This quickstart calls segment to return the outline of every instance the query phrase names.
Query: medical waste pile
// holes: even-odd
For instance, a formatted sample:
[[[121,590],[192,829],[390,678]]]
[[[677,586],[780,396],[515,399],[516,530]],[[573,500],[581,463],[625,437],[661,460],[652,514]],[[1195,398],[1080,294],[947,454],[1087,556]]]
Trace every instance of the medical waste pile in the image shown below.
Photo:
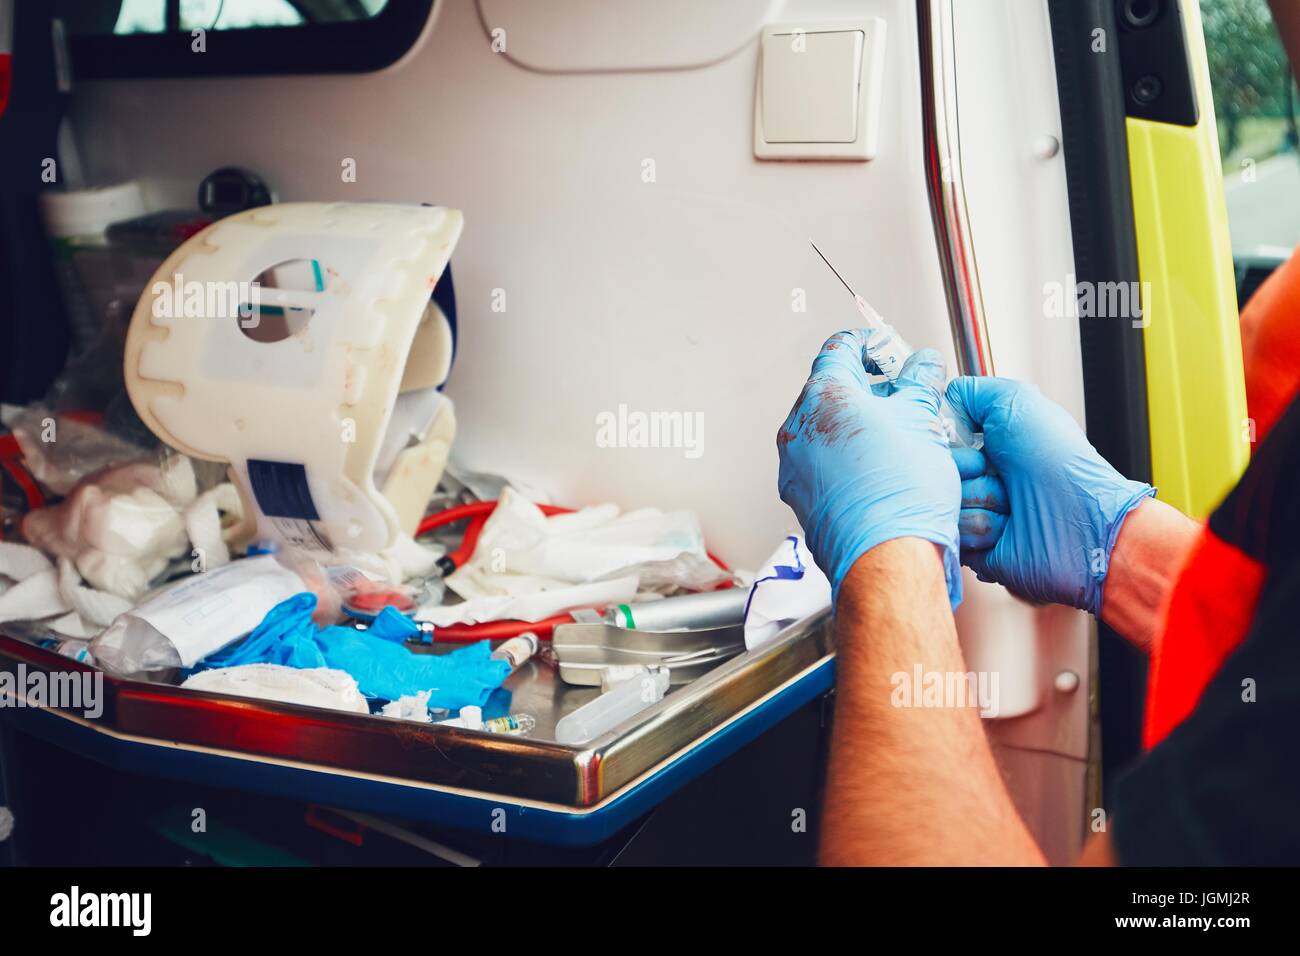
[[[267,540],[232,546],[247,505],[226,474],[169,449],[132,444],[90,421],[68,418],[38,407],[4,410],[12,462],[22,467],[32,497],[7,510],[0,548],[0,629],[110,674],[181,685],[192,690],[421,722],[436,720],[482,732],[528,733],[533,718],[511,712],[503,684],[530,659],[544,661],[551,627],[589,613],[624,621],[637,608],[685,594],[748,584],[708,554],[695,514],[646,508],[625,512],[609,503],[568,512],[536,502],[504,480],[491,482],[496,501],[481,501],[450,473],[431,501],[425,531],[381,552],[310,552]],[[735,600],[711,602],[739,626],[747,610],[754,622],[752,645],[773,635],[788,622],[818,608],[817,572],[800,540],[792,536],[758,575],[760,581],[803,582],[804,595],[743,587]],[[668,679],[647,668],[631,668],[639,676],[666,692]],[[53,424],[67,443],[40,441],[40,429]],[[443,523],[438,516],[447,513],[471,517]],[[504,693],[507,701],[493,717],[494,701]],[[574,720],[558,729],[572,738]],[[613,694],[603,709],[616,713]]]

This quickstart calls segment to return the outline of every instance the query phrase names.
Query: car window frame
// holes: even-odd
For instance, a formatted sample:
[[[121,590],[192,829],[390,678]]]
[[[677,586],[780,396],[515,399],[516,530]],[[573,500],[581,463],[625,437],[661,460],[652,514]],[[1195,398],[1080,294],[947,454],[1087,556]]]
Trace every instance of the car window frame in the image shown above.
[[[208,31],[203,54],[192,52],[194,31],[95,35],[69,34],[67,41],[73,72],[80,79],[241,76],[373,72],[394,64],[414,46],[441,0],[390,0],[378,14],[364,20],[241,29]]]

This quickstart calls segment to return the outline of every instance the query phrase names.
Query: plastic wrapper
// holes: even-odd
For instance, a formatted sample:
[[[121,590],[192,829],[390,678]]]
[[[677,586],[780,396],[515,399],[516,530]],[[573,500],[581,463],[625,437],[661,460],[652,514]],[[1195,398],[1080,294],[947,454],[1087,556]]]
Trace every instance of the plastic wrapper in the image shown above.
[[[144,447],[116,435],[94,424],[63,414],[56,414],[44,405],[31,405],[8,417],[6,424],[12,429],[30,473],[41,485],[58,495],[67,495],[80,481],[104,469],[128,463],[156,463],[159,458],[157,447]]]
[[[679,590],[707,590],[731,578],[707,556],[701,529],[693,513],[686,511],[663,512],[651,507],[621,514],[614,505],[601,505],[547,518],[535,504],[508,488],[482,529],[471,559],[448,582],[450,587],[468,598],[459,585],[472,576],[482,589],[496,576],[504,583],[511,575],[575,584],[637,576],[640,590],[669,594]]]
[[[97,661],[110,670],[125,674],[189,667],[255,629],[274,606],[304,590],[300,578],[268,556],[240,560],[172,583],[155,595],[115,619],[111,626],[91,642],[91,651]]]
[[[413,612],[420,603],[441,598],[443,584],[434,574],[437,560],[445,553],[445,548],[417,543],[406,536],[399,536],[397,544],[381,555],[340,550],[330,554],[324,561],[321,554],[288,547],[275,547],[273,552],[280,563],[300,576],[306,590],[317,596],[317,604],[311,620],[321,626],[337,623],[342,617],[345,602],[363,613],[353,616],[370,617],[383,606],[372,601],[375,594],[391,593],[396,597],[391,603],[404,613]]]

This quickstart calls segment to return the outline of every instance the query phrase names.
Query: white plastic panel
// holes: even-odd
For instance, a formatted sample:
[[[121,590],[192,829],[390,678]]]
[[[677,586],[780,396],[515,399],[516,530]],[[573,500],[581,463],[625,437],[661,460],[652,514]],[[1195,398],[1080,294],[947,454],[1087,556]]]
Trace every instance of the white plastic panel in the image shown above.
[[[587,72],[691,68],[720,61],[748,45],[761,28],[783,5],[779,0],[622,0],[476,0],[484,26],[503,53],[519,65],[543,72]]]

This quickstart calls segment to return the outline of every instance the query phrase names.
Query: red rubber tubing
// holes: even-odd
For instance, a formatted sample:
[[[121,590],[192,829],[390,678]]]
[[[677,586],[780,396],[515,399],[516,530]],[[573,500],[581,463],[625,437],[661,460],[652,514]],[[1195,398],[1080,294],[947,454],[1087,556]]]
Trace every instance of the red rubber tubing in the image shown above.
[[[489,515],[497,506],[497,500],[483,500],[456,506],[423,518],[417,528],[416,537],[423,535],[436,528],[463,519]],[[538,505],[539,509],[548,516],[573,512],[571,509],[550,505]]]
[[[491,512],[495,510],[497,504],[495,500],[474,502],[454,507],[424,518],[417,528],[416,537],[421,536],[436,528],[461,520],[469,519],[470,523],[467,527],[460,546],[448,555],[449,560],[458,568],[472,555],[482,528]],[[539,509],[547,516],[570,513],[572,509],[549,505],[538,505]]]
[[[501,620],[472,624],[457,624],[434,628],[433,637],[435,642],[462,643],[473,643],[483,640],[504,640],[529,632],[535,633],[540,640],[551,640],[554,626],[561,624],[574,623],[571,614],[565,613],[534,622],[511,620]]]

